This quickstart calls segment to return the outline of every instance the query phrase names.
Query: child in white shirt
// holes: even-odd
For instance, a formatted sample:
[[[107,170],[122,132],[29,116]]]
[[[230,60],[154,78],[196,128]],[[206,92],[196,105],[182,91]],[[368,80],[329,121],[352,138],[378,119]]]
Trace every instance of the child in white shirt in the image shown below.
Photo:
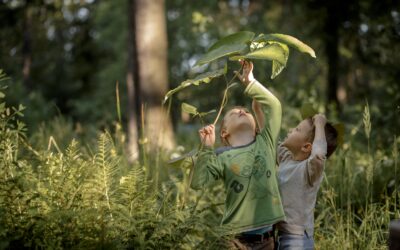
[[[278,148],[278,164],[279,162],[278,177],[279,187],[286,217],[286,221],[278,223],[278,239],[277,244],[279,250],[314,249],[314,242],[313,238],[314,226],[314,210],[316,202],[317,193],[323,178],[324,165],[325,161],[334,151],[337,145],[337,138],[338,134],[335,128],[326,120],[325,115],[318,114],[313,117],[305,119],[295,128],[291,129],[284,141]]]

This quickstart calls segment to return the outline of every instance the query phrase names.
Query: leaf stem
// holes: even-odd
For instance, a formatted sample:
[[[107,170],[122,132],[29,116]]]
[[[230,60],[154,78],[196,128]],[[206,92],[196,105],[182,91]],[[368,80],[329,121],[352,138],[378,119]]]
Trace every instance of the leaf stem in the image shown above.
[[[228,91],[231,86],[231,85],[233,81],[242,70],[243,68],[243,64],[238,72],[240,72],[235,74],[234,75],[231,80],[227,83],[227,87],[225,88],[223,97],[219,111],[215,120],[213,123],[214,127],[216,125],[224,107],[225,107],[228,101]]]
[[[239,73],[235,73],[231,80],[227,83],[226,88],[225,88],[223,97],[219,111],[215,120],[213,123],[214,127],[216,123],[217,123],[220,116],[224,107],[226,106],[228,98],[228,91],[230,87],[231,87],[234,80],[242,70],[243,69],[243,65],[242,64],[238,72]],[[183,209],[186,202],[186,201],[192,180],[193,176],[194,168],[194,162],[193,161],[192,164],[189,174],[189,179],[187,183],[187,187],[184,193],[181,209]],[[199,147],[199,151],[203,150],[204,142],[205,138],[203,138]],[[200,118],[202,122],[201,115],[200,117]],[[193,160],[193,158],[192,157],[192,162]]]

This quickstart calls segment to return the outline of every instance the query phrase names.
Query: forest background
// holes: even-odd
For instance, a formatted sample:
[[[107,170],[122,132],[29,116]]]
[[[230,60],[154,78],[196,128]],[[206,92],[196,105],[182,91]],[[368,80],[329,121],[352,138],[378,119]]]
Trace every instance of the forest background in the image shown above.
[[[400,66],[400,4],[396,1],[349,0],[305,1],[221,0],[210,1],[156,0],[97,1],[93,0],[1,0],[0,5],[0,66],[1,72],[0,211],[0,249],[14,246],[58,248],[112,246],[116,248],[215,248],[219,235],[216,229],[222,209],[223,194],[221,185],[216,184],[210,192],[187,191],[191,168],[170,166],[168,160],[196,148],[199,144],[197,132],[202,123],[180,110],[181,102],[187,102],[203,111],[215,109],[220,105],[225,84],[224,79],[214,79],[211,83],[187,89],[175,95],[168,105],[161,105],[165,92],[204,71],[221,67],[219,63],[193,68],[194,63],[215,41],[227,35],[244,29],[258,33],[282,33],[295,36],[315,49],[317,60],[292,50],[286,69],[277,78],[270,79],[271,62],[255,61],[255,76],[278,96],[283,106],[282,136],[301,119],[300,108],[305,101],[331,120],[345,124],[344,142],[326,166],[326,177],[318,198],[316,213],[316,245],[318,249],[386,249],[389,221],[400,217],[398,195],[398,151],[400,140]],[[250,104],[238,86],[230,92],[229,104]],[[206,122],[212,122],[216,113],[206,116]],[[240,68],[233,62],[228,62],[230,69]]]

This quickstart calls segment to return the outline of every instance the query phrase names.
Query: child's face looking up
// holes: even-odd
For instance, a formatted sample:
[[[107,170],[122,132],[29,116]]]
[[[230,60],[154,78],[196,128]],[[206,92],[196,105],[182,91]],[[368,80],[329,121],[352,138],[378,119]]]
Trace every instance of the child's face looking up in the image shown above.
[[[292,153],[296,153],[301,150],[304,145],[308,143],[310,143],[310,135],[312,132],[313,127],[310,121],[306,119],[299,123],[297,127],[289,130],[289,132],[283,143],[283,146],[287,147]]]
[[[240,132],[248,130],[249,131],[254,131],[254,137],[255,135],[256,127],[256,123],[254,118],[253,116],[246,108],[238,107],[239,108],[234,108],[232,109],[225,115],[223,123],[223,127],[222,136],[224,136],[224,132],[228,135],[224,137],[227,138],[227,136],[231,135],[239,131]]]

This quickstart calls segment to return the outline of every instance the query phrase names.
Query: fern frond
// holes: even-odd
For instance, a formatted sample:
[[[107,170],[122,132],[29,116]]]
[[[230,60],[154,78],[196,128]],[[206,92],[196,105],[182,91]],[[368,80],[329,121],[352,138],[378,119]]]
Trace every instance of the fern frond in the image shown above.
[[[98,148],[96,153],[93,159],[94,166],[92,170],[96,172],[93,173],[93,178],[91,182],[91,188],[89,185],[88,190],[92,193],[91,196],[87,202],[93,202],[95,206],[101,209],[105,206],[108,211],[108,215],[112,218],[112,212],[113,196],[117,189],[116,177],[118,172],[118,164],[120,160],[116,153],[116,151],[111,137],[109,133],[105,132],[105,133],[100,134],[98,141]]]

